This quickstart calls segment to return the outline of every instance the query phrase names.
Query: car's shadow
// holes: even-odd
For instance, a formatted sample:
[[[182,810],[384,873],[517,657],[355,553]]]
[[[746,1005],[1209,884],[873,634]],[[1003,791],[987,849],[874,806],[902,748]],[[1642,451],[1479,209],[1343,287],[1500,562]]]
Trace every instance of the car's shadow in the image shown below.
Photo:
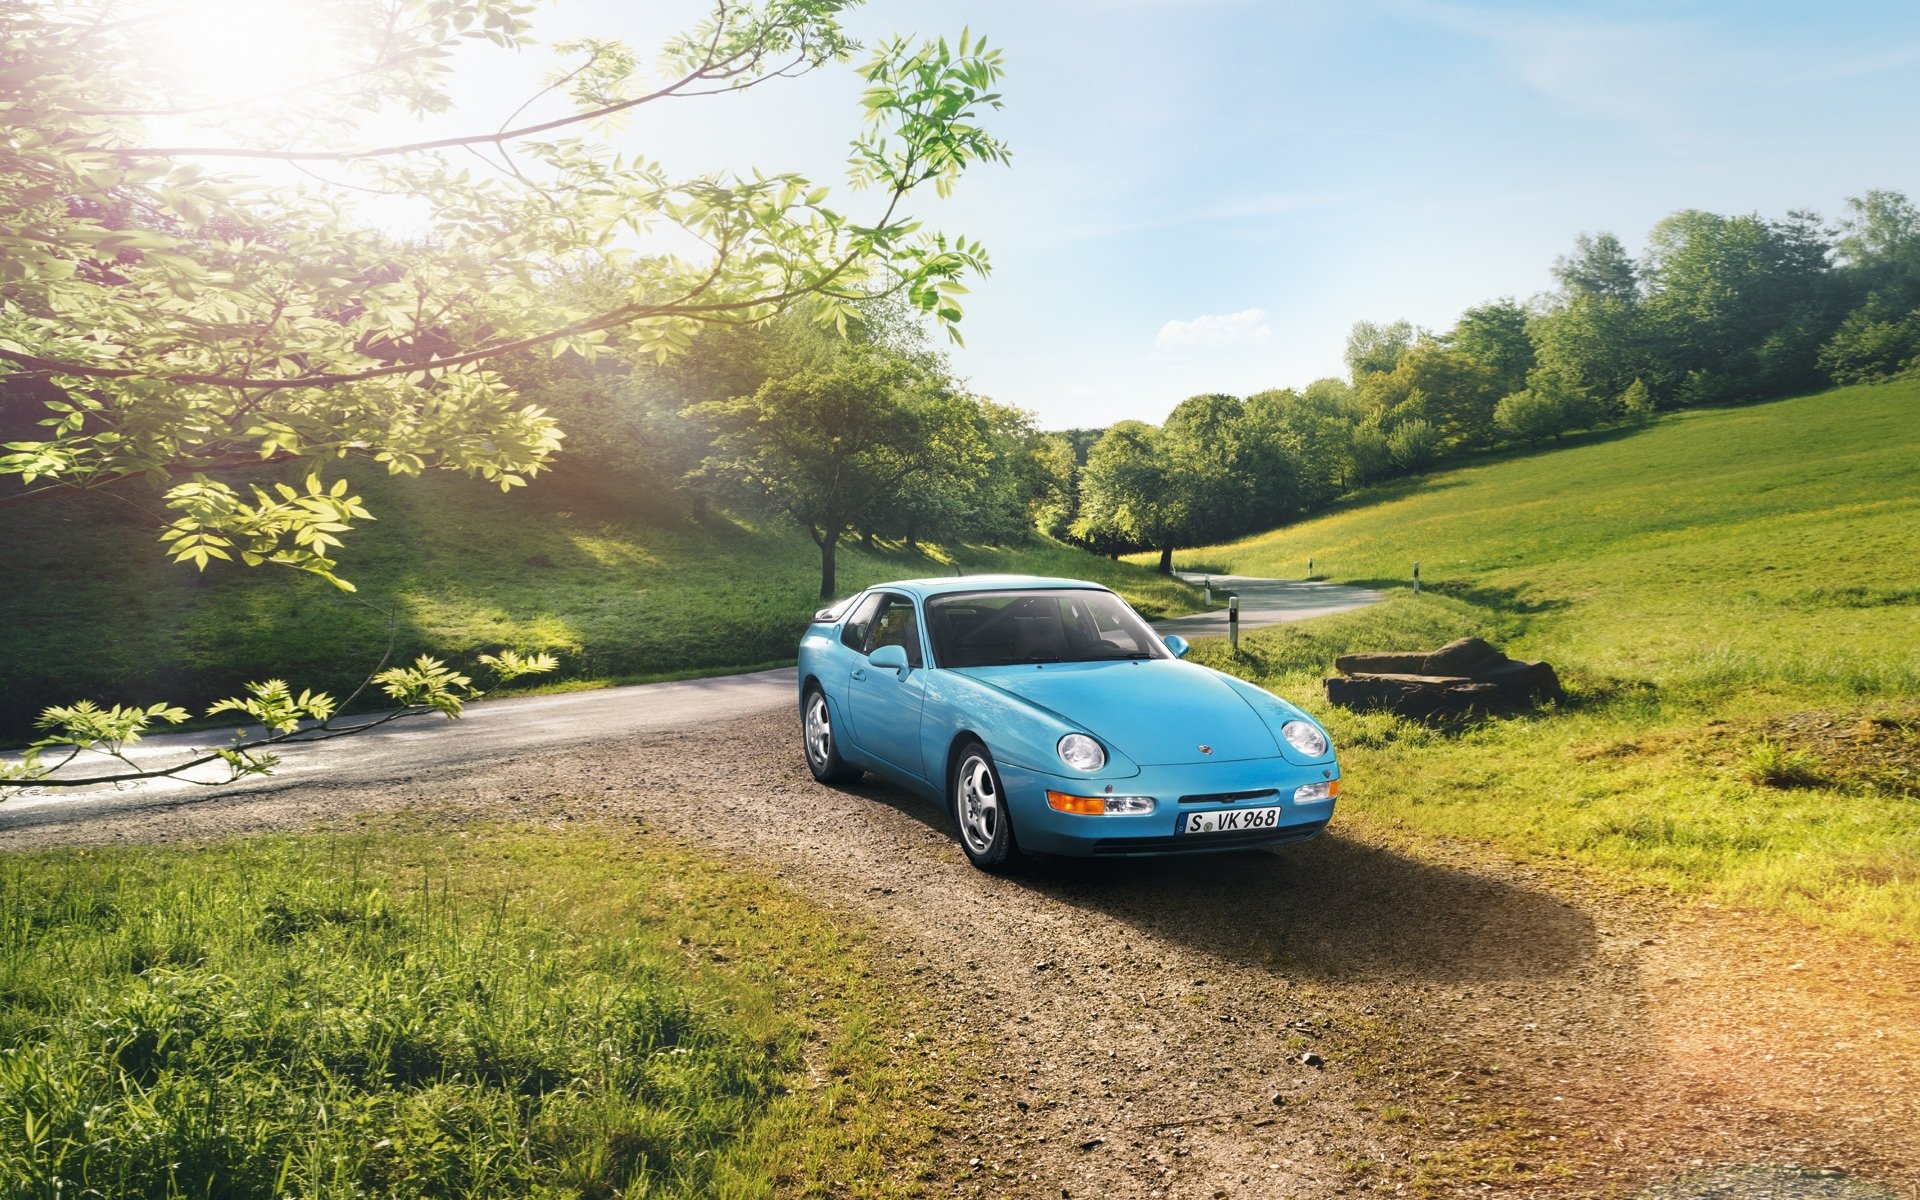
[[[1237,962],[1333,981],[1385,978],[1462,982],[1543,979],[1565,974],[1594,958],[1596,929],[1585,913],[1547,893],[1479,873],[1423,861],[1342,836],[1335,830],[1311,842],[1270,850],[1141,859],[1030,858],[1013,877],[1014,882],[1087,913],[1089,922],[1108,921]],[[849,793],[885,805],[954,840],[953,825],[939,806],[890,785],[869,780],[846,789]],[[956,840],[951,853],[960,866],[965,862]]]

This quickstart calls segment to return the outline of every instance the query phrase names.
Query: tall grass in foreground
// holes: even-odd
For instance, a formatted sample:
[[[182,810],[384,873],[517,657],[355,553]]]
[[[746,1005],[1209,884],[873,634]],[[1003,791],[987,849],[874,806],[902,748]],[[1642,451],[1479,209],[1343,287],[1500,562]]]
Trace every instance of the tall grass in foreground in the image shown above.
[[[840,996],[862,997],[859,943],[786,893],[674,851],[608,834],[477,829],[465,834],[261,838],[187,849],[21,854],[0,859],[0,1197],[580,1197],[741,1196],[829,1187],[837,1194],[885,1195],[903,1188],[924,1135],[886,1110],[898,1082],[860,1026],[826,1027]],[[829,1087],[802,1086],[808,1040],[827,1036],[810,1052]]]
[[[1318,572],[1392,588],[1388,602],[1373,609],[1248,636],[1237,661],[1219,644],[1201,647],[1202,658],[1305,701],[1326,716],[1341,747],[1347,780],[1341,818],[1401,834],[1471,838],[1531,858],[1566,858],[1678,893],[1773,909],[1841,930],[1920,941],[1920,536],[1920,383],[1849,389],[1735,410],[1679,414],[1634,435],[1451,470],[1250,541],[1195,550],[1194,557],[1240,574],[1302,576],[1309,554]],[[1569,686],[1568,703],[1507,717],[1437,726],[1327,709],[1318,682],[1347,650],[1429,648],[1470,633],[1486,637],[1518,657],[1549,659]],[[1427,588],[1416,597],[1405,586],[1417,559]]]

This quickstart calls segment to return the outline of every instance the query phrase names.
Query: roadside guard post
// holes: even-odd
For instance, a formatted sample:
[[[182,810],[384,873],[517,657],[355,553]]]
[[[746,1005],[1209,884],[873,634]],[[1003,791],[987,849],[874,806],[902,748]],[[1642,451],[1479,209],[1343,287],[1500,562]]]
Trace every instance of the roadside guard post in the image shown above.
[[[1414,593],[1418,594],[1421,590],[1420,569],[1420,564],[1416,560],[1413,564],[1412,584]]]
[[[1234,594],[1228,597],[1228,614],[1231,648],[1238,653],[1239,630],[1240,600],[1238,594]]]

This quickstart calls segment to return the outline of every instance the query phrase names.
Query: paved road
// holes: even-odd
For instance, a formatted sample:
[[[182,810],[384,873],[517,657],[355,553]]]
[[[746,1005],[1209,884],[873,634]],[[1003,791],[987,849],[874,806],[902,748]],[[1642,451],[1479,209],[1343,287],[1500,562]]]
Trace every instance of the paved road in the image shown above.
[[[1241,628],[1245,630],[1343,612],[1378,602],[1382,597],[1378,591],[1328,583],[1181,572],[1182,578],[1194,584],[1210,583],[1217,599],[1230,591],[1240,598]],[[1159,633],[1177,633],[1189,639],[1228,634],[1228,616],[1222,599],[1220,608],[1213,611],[1153,623]]]
[[[747,674],[535,697],[504,698],[473,703],[458,722],[427,715],[343,739],[287,748],[272,776],[227,786],[221,791],[273,791],[320,779],[342,786],[402,780],[421,774],[575,746],[724,722],[793,705],[797,686],[793,668]],[[1233,589],[1241,596],[1243,630],[1355,608],[1379,600],[1378,593],[1330,584],[1214,576],[1215,593]],[[154,780],[115,788],[105,786],[15,797],[0,805],[0,829],[8,828],[43,806],[89,802],[116,809],[188,802],[212,789],[182,780]],[[197,733],[156,735],[138,744],[138,761],[154,766],[193,758],[197,750],[226,740],[211,730]],[[1154,623],[1157,631],[1193,638],[1226,635],[1225,609]],[[113,768],[111,761],[95,756],[68,769],[69,775]],[[198,769],[198,779],[219,780],[224,772],[216,764]]]

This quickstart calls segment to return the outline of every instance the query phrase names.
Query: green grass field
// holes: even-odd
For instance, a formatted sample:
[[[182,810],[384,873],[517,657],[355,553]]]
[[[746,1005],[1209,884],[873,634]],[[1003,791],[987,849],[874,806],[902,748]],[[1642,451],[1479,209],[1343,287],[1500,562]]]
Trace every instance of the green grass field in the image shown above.
[[[0,596],[0,737],[22,734],[44,706],[88,698],[104,703],[171,701],[196,709],[252,680],[275,677],[342,696],[367,675],[385,648],[392,619],[398,662],[425,652],[460,659],[502,647],[555,652],[562,668],[535,683],[586,686],[790,662],[807,617],[818,605],[818,551],[803,532],[772,523],[760,530],[726,521],[669,529],[561,507],[538,487],[511,495],[459,478],[398,479],[361,474],[356,487],[378,519],[351,537],[340,569],[360,590],[352,597],[318,579],[277,568],[244,569],[217,563],[204,573],[164,561],[151,517],[109,499],[92,499],[0,513],[9,572]],[[1054,542],[1008,547],[929,547],[921,554],[883,543],[872,553],[843,544],[837,562],[842,595],[882,580],[955,571],[1057,574],[1099,579],[1116,587],[1145,613],[1174,614],[1199,608],[1199,591],[1132,564],[1117,564]]]
[[[1743,409],[1675,414],[1644,430],[1593,438],[1569,448],[1465,466],[1357,497],[1333,512],[1270,534],[1182,556],[1225,572],[1299,578],[1307,572],[1395,589],[1384,606],[1247,637],[1239,662],[1216,642],[1200,656],[1305,701],[1329,718],[1345,756],[1343,819],[1375,829],[1481,840],[1530,858],[1565,858],[1679,893],[1791,913],[1826,926],[1902,939],[1920,938],[1920,383],[1837,390]],[[1381,716],[1330,712],[1317,685],[1337,652],[1429,647],[1466,634],[1486,635],[1515,656],[1550,660],[1570,688],[1566,706],[1441,729]],[[1408,588],[1413,562],[1420,562],[1425,592]]]
[[[905,1196],[930,1160],[933,1136],[924,1090],[940,1059],[897,1055],[897,1027],[917,1002],[881,990],[858,932],[779,886],[661,842],[615,831],[471,827],[456,835],[399,828],[194,845],[0,856],[0,1196],[223,1197],[227,1196],[595,1197]]]

